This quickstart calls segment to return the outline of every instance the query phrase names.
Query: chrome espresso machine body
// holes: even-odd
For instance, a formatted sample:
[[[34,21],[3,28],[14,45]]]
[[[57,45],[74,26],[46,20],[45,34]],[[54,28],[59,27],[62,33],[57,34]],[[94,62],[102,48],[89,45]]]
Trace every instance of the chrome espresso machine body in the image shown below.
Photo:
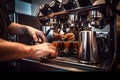
[[[111,70],[112,66],[114,63],[116,56],[116,14],[105,4],[93,5],[89,1],[87,2],[91,5],[85,5],[81,6],[75,1],[81,1],[79,0],[63,0],[60,2],[57,1],[57,2],[53,0],[49,5],[48,3],[46,8],[46,4],[39,9],[37,16],[41,24],[41,28],[46,35],[47,37],[49,34],[50,30],[53,30],[55,33],[64,35],[68,33],[74,33],[75,37],[75,40],[70,40],[62,38],[54,38],[54,36],[51,38],[53,38],[51,42],[52,43],[57,47],[59,55],[58,56],[60,61],[66,61],[68,64],[69,62],[73,65],[77,65],[78,67],[83,64],[84,64],[85,68],[87,66],[91,67],[92,66],[96,66],[96,68],[100,71],[105,70]],[[59,10],[57,11],[55,11],[51,9]]]

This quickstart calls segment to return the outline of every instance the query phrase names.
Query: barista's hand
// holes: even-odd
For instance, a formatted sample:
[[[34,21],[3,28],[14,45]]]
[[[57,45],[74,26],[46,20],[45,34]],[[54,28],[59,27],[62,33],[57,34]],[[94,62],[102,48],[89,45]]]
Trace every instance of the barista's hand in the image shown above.
[[[40,37],[44,43],[46,40],[45,36],[43,32],[39,30],[29,26],[25,27],[28,29],[28,33],[32,36],[35,42],[39,41],[38,40],[38,37]]]
[[[53,44],[49,43],[43,43],[41,44],[40,44],[32,46],[32,50],[31,55],[32,53],[32,58],[39,59],[43,57],[54,58],[58,55],[57,49],[56,48]]]
[[[66,33],[65,35],[61,35],[61,39],[65,39],[74,41],[75,39],[75,35],[72,33]]]
[[[43,42],[47,40],[46,39],[42,31],[41,31],[30,26],[20,24],[16,23],[11,23],[8,28],[8,32],[14,34],[18,34],[18,35],[22,34],[22,35],[26,34],[26,33],[31,35],[36,43],[37,40],[38,42],[38,38],[36,37],[41,37],[41,38]]]

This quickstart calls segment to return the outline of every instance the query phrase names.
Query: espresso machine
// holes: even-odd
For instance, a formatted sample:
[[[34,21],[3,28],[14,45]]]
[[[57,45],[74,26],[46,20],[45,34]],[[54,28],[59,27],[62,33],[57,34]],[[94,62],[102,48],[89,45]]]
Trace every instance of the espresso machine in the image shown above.
[[[48,20],[47,23],[49,23],[49,19],[52,18],[54,19],[57,18],[56,25],[53,29],[55,31],[59,29],[61,30],[57,33],[59,34],[61,33],[64,35],[70,32],[74,33],[75,37],[75,40],[59,39],[55,40],[54,38],[52,42],[57,48],[58,50],[59,55],[58,53],[59,60],[64,61],[68,62],[66,63],[71,63],[72,65],[76,65],[80,66],[80,64],[90,66],[96,66],[100,71],[104,70],[103,71],[111,70],[111,68],[115,61],[116,55],[116,14],[112,11],[110,7],[106,6],[108,5],[104,3],[96,5],[91,5],[94,4],[90,1],[92,0],[88,0],[89,5],[81,5],[82,0],[63,0],[61,3],[57,2],[58,3],[59,3],[58,5],[61,5],[60,10],[55,11],[53,9],[52,15],[50,14],[40,17],[41,16],[37,16],[39,20]],[[77,5],[75,1],[77,1],[79,2],[79,6]],[[50,5],[52,6],[54,2],[51,2]],[[71,5],[75,5],[73,7],[69,6]],[[51,10],[52,12],[53,7],[55,7],[54,5]],[[85,4],[87,4],[86,2]],[[58,6],[57,7],[58,10]]]

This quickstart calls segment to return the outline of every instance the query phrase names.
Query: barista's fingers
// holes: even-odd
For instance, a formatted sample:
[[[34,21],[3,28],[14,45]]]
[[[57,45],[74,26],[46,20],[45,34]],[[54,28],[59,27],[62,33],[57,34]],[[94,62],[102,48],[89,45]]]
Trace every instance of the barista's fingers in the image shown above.
[[[37,42],[38,40],[38,39],[35,33],[33,33],[32,36],[34,41]]]
[[[70,34],[67,36],[70,37],[75,36]]]
[[[39,31],[39,34],[38,32],[36,33],[38,37],[40,37],[44,43],[46,40],[45,36],[43,32]]]
[[[75,35],[72,33],[67,33],[66,35],[68,39],[69,40],[73,40],[74,37],[75,39]]]
[[[50,53],[46,56],[49,58],[52,58],[57,56],[58,54],[57,50],[51,48],[49,48],[48,52]]]
[[[75,37],[73,36],[71,37],[69,37],[68,40],[75,40]]]
[[[56,46],[54,44],[48,43],[49,50],[48,48],[49,53],[48,57],[51,58],[55,57],[59,54],[58,53]]]
[[[63,40],[67,39],[67,36],[64,35],[60,38]]]
[[[66,35],[60,34],[60,38],[62,39],[62,38],[66,39],[68,37]]]
[[[56,50],[56,46],[54,44],[48,43],[48,47],[49,47],[54,50]]]
[[[71,39],[74,41],[75,39],[76,38]]]

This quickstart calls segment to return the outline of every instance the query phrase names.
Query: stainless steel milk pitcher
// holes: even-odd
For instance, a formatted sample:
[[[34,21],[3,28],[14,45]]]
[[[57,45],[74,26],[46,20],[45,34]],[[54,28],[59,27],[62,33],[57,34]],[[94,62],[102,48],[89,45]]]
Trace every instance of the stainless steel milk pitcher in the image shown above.
[[[96,63],[98,60],[97,44],[96,39],[96,32],[94,31],[81,31],[79,34],[79,48],[78,57],[80,62],[83,63]]]

